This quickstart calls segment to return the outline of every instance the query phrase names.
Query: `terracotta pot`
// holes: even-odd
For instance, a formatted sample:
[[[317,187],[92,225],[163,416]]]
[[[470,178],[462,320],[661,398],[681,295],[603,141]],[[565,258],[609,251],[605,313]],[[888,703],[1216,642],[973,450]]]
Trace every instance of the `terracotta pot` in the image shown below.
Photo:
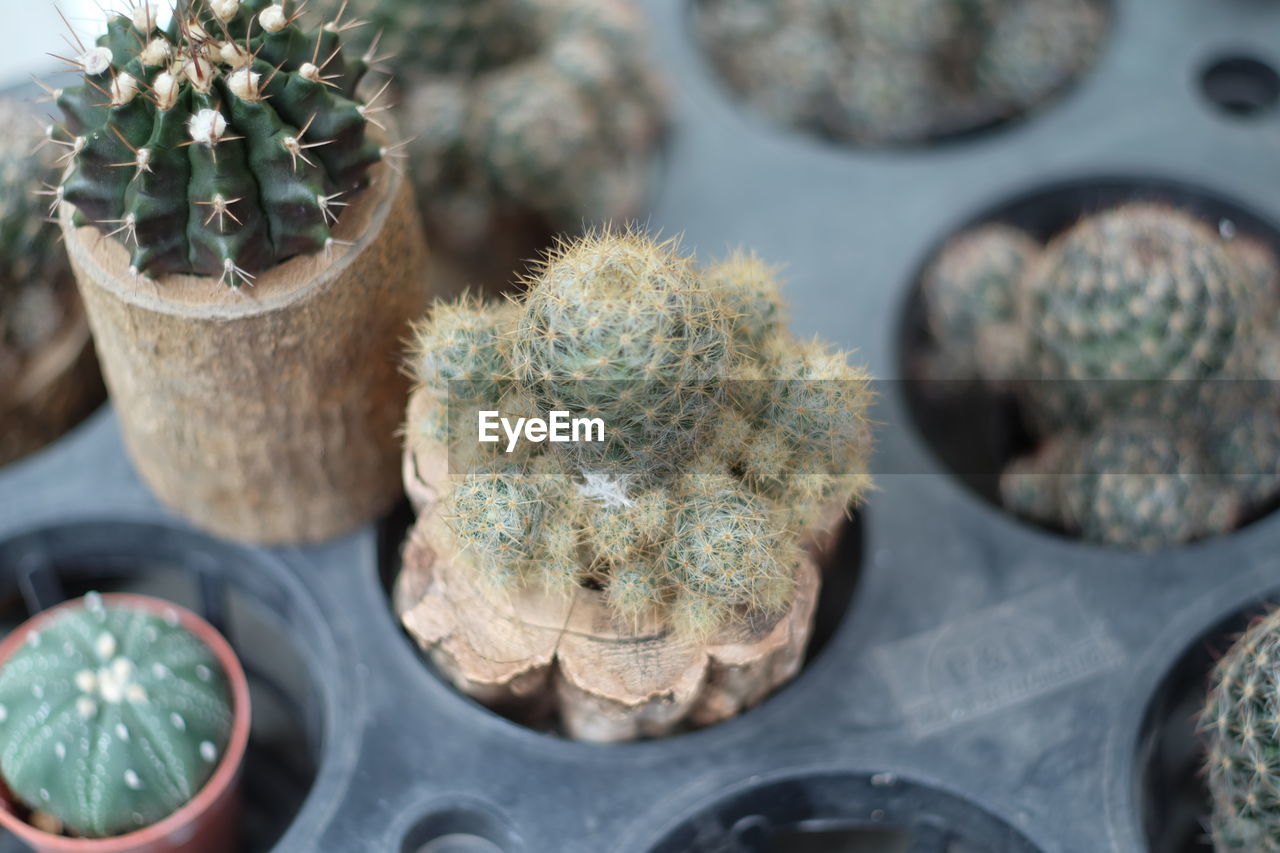
[[[192,800],[158,823],[124,835],[97,839],[69,837],[47,833],[26,822],[18,813],[9,790],[0,786],[0,825],[40,853],[230,853],[238,848],[239,820],[239,781],[250,730],[251,711],[247,679],[234,651],[218,631],[194,613],[164,600],[133,594],[103,594],[106,604],[126,605],[160,614],[175,610],[180,623],[212,651],[226,674],[231,695],[234,719],[225,754],[215,772]],[[58,605],[30,619],[0,642],[0,667],[8,661],[32,630],[38,629],[61,609],[83,606],[81,598]]]

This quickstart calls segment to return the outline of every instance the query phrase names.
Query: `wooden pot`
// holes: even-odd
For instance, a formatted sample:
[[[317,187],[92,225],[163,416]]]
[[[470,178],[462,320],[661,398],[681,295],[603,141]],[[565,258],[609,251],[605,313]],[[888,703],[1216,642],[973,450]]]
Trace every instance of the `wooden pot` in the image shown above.
[[[90,227],[73,228],[69,206],[62,209],[63,231],[126,446],[139,473],[160,500],[201,527],[223,536],[264,543],[294,543],[324,540],[350,530],[388,509],[399,495],[399,448],[396,434],[407,394],[407,380],[399,371],[399,353],[411,322],[428,308],[427,254],[410,185],[384,162],[371,170],[371,185],[353,199],[334,230],[334,239],[352,244],[288,261],[258,275],[253,286],[233,290],[208,277],[173,275],[154,281],[130,274],[127,249]]]
[[[0,389],[0,465],[7,464],[43,447],[59,437],[90,414],[103,400],[105,393],[83,307],[70,282],[65,281],[67,296],[63,321],[57,333],[36,350],[22,365],[17,379],[9,387]]]
[[[403,549],[402,569],[393,591],[393,604],[406,629],[427,652],[438,669],[464,693],[508,716],[534,726],[556,717],[574,739],[608,742],[664,735],[680,729],[709,725],[729,718],[758,703],[799,671],[810,636],[821,582],[820,565],[831,552],[844,515],[842,507],[815,522],[806,554],[796,569],[797,591],[786,612],[758,619],[697,643],[676,636],[664,624],[623,625],[614,619],[602,592],[580,587],[568,598],[531,590],[499,596],[480,584],[476,573],[454,558],[436,534],[438,502],[449,474],[444,445],[408,435],[403,466],[406,492],[420,513]],[[421,391],[411,396],[409,414],[432,403]]]
[[[232,704],[233,722],[225,753],[211,777],[191,800],[163,820],[133,832],[106,838],[84,838],[55,834],[30,824],[20,813],[7,789],[0,785],[0,825],[39,853],[224,853],[238,848],[240,804],[239,784],[250,731],[251,716],[250,695],[244,670],[230,645],[215,628],[194,613],[164,600],[136,594],[111,593],[102,595],[103,602],[146,610],[159,615],[176,614],[180,624],[213,652],[227,678]],[[6,636],[0,647],[0,666],[20,648],[32,630],[38,630],[63,609],[83,606],[82,598],[43,611]]]

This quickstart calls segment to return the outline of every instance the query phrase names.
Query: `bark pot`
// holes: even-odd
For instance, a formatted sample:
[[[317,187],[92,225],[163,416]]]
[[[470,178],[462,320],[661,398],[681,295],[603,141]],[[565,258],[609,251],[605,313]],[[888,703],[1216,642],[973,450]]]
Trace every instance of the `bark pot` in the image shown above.
[[[109,593],[101,596],[106,603],[145,609],[158,614],[176,611],[180,623],[213,652],[228,679],[234,714],[234,721],[225,754],[211,777],[190,801],[164,819],[140,830],[111,838],[78,838],[52,834],[36,828],[21,817],[7,788],[0,787],[0,825],[39,853],[222,853],[237,849],[239,810],[239,782],[250,729],[251,714],[249,690],[245,674],[232,648],[216,629],[194,613],[164,600],[136,594]],[[33,630],[37,630],[62,609],[82,606],[81,600],[73,600],[40,613],[9,634],[0,644],[0,666],[7,662]]]
[[[154,281],[131,274],[126,248],[90,227],[74,228],[68,205],[61,210],[63,231],[127,449],[139,474],[162,501],[207,531],[232,538],[273,544],[321,541],[346,532],[388,509],[399,495],[397,428],[407,392],[407,381],[398,370],[399,350],[411,319],[422,315],[428,306],[427,255],[409,182],[384,163],[373,168],[371,185],[353,199],[335,228],[333,251],[289,260],[257,276],[253,286],[233,290],[208,277],[171,275]]]

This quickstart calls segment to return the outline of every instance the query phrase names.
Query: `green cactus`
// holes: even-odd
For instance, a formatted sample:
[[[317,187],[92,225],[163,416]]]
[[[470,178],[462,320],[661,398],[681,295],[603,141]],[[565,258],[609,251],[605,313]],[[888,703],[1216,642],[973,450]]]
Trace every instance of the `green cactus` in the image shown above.
[[[971,131],[1020,113],[1069,84],[1095,57],[1106,17],[1098,0],[858,0],[854,2],[793,2],[789,0],[701,0],[696,4],[698,35],[729,86],[768,117],[858,145],[908,144]]]
[[[1280,612],[1273,610],[1248,628],[1216,665],[1211,676],[1206,701],[1198,719],[1206,754],[1205,770],[1212,801],[1211,830],[1214,848],[1219,853],[1277,853],[1280,849],[1280,807],[1273,784],[1275,758],[1280,752],[1275,721],[1280,679]]]
[[[1230,530],[1238,524],[1247,504],[1237,482],[1216,472],[1204,452],[1199,435],[1182,431],[1161,418],[1137,418],[1107,422],[1085,435],[1056,437],[1041,453],[1015,463],[1004,472],[1000,485],[1004,505],[1092,542],[1142,550],[1167,548]]]
[[[601,589],[616,618],[632,625],[654,617],[694,639],[755,613],[775,611],[789,602],[804,532],[824,522],[833,504],[852,505],[866,489],[870,436],[865,414],[870,401],[866,376],[847,365],[847,356],[816,343],[799,343],[788,334],[777,283],[766,264],[740,252],[702,272],[670,245],[635,234],[604,233],[564,245],[530,278],[528,291],[512,304],[482,307],[468,301],[442,306],[420,329],[415,368],[426,392],[437,397],[470,366],[482,386],[497,374],[504,378],[488,390],[542,413],[557,409],[604,420],[605,443],[526,445],[523,457],[500,456],[455,478],[438,535],[496,591],[535,587],[561,595],[589,583]],[[506,373],[493,371],[495,361],[506,361]]]
[[[111,17],[106,34],[71,62],[83,76],[83,85],[53,92],[65,121],[50,132],[65,149],[69,166],[60,196],[77,209],[76,224],[94,224],[130,249],[133,270],[152,277],[176,272],[213,276],[233,287],[252,282],[254,274],[293,256],[329,249],[339,209],[366,183],[368,169],[382,158],[386,150],[366,132],[378,107],[360,102],[355,90],[365,71],[365,61],[344,56],[341,35],[351,24],[334,18],[315,31],[304,28],[298,13],[266,0],[201,0],[184,6],[164,32],[156,26],[156,4],[145,0],[129,14]]]
[[[47,221],[46,206],[40,197],[54,178],[53,150],[41,143],[43,137],[34,114],[21,103],[0,98],[0,189],[0,386],[15,381],[25,359],[59,329],[64,319],[67,299],[74,298],[70,269],[56,227]]]
[[[1005,332],[1019,322],[1017,298],[1021,284],[1042,248],[1023,231],[1002,225],[985,225],[965,232],[947,244],[925,274],[921,285],[926,322],[936,345],[928,375],[937,379],[984,379],[989,381],[1010,378],[1019,369],[1020,335]]]
[[[585,225],[601,225],[638,216],[647,193],[653,161],[665,128],[666,88],[647,60],[645,24],[629,0],[447,0],[423,4],[414,0],[354,0],[353,9],[382,32],[376,51],[385,53],[399,80],[402,122],[413,139],[407,148],[424,218],[434,237],[455,253],[484,252],[503,222],[527,216],[552,232],[579,233]]]
[[[93,837],[120,835],[161,820],[190,800],[208,780],[225,752],[234,717],[226,677],[212,651],[178,623],[176,610],[166,617],[125,604],[106,604],[92,592],[80,605],[65,609],[34,633],[0,670],[0,771],[13,794],[31,809],[52,815],[75,835]]]
[[[1114,411],[1154,409],[1172,415],[1180,411],[1208,379],[1246,376],[1252,299],[1250,281],[1216,233],[1194,217],[1169,207],[1136,204],[1116,208],[1085,219],[1050,243],[1035,274],[1025,281],[1023,319],[1029,326],[1029,374],[1044,381],[1026,383],[1022,401],[1036,423],[1070,422],[1086,426]]]

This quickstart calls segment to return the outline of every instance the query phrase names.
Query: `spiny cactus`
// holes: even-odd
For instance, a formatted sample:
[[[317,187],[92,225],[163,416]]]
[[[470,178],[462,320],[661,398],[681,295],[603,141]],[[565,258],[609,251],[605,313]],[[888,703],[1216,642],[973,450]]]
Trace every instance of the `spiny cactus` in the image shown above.
[[[1029,324],[1029,374],[1047,381],[1026,384],[1024,402],[1035,419],[1051,423],[1066,420],[1086,425],[1117,409],[1153,406],[1172,415],[1184,405],[1185,395],[1198,391],[1203,380],[1244,375],[1245,341],[1252,321],[1250,280],[1216,233],[1196,218],[1165,206],[1136,204],[1112,209],[1085,219],[1049,244],[1035,273],[1025,281],[1023,320]]]
[[[267,0],[199,0],[181,7],[166,30],[159,29],[155,0],[142,0],[130,14],[111,17],[104,35],[69,62],[83,75],[83,85],[51,92],[65,119],[50,132],[65,149],[69,168],[59,195],[77,209],[76,224],[94,224],[130,249],[134,271],[153,276],[178,272],[214,276],[232,287],[251,282],[255,274],[295,255],[329,249],[338,212],[367,181],[367,171],[386,151],[367,131],[379,107],[361,102],[355,91],[365,71],[365,61],[344,55],[341,34],[353,25],[336,17],[314,31],[304,27],[299,12]]]
[[[437,237],[454,251],[473,252],[492,240],[492,230],[507,217],[531,216],[551,231],[579,232],[585,224],[603,224],[637,215],[647,191],[652,162],[665,125],[665,90],[645,55],[645,23],[628,0],[447,0],[423,4],[414,0],[355,0],[353,7],[382,31],[377,48],[397,73],[406,131],[415,138],[408,148],[426,222]]]
[[[24,106],[8,99],[0,99],[0,386],[15,381],[25,359],[57,330],[65,317],[66,301],[75,297],[65,252],[59,242],[57,228],[47,221],[47,214],[39,194],[53,177],[53,151],[47,146],[41,146],[42,136],[33,113]]]
[[[210,777],[224,754],[233,720],[227,679],[212,651],[178,623],[176,610],[165,617],[126,604],[106,604],[94,593],[77,606],[65,609],[27,636],[27,641],[0,670],[0,771],[13,794],[31,809],[55,816],[73,834],[92,838],[120,835],[162,820],[191,799]]]
[[[777,283],[767,265],[741,252],[701,272],[673,246],[635,234],[604,233],[561,246],[530,279],[526,294],[506,306],[481,307],[470,301],[441,306],[420,328],[416,371],[422,388],[439,404],[446,384],[468,369],[504,405],[515,399],[541,413],[556,409],[603,419],[606,442],[526,445],[522,456],[494,455],[454,477],[437,532],[496,592],[532,586],[562,595],[588,582],[599,586],[617,618],[630,624],[657,617],[688,637],[700,638],[750,613],[777,611],[789,602],[804,532],[821,524],[832,504],[852,505],[866,489],[870,436],[865,414],[870,398],[865,375],[849,366],[846,355],[816,343],[796,342],[787,331]]]
[[[1280,612],[1273,610],[1250,627],[1215,666],[1199,724],[1206,750],[1205,768],[1212,801],[1211,829],[1214,848],[1219,853],[1277,853],[1280,849],[1280,800],[1274,787],[1275,761],[1280,751],[1280,722],[1277,699],[1280,683]]]
[[[1107,18],[1098,0],[858,0],[854,2],[792,2],[788,0],[698,0],[698,34],[729,85],[768,116],[838,139],[863,144],[907,144],[966,132],[1021,113],[1056,93],[1082,73],[1097,53]]]
[[[929,378],[941,379],[1010,378],[1019,369],[1019,349],[1014,335],[1005,332],[1019,321],[1017,299],[1021,282],[1042,248],[1021,230],[1001,225],[985,225],[965,232],[947,244],[925,274],[922,283],[922,298],[929,329],[939,346],[930,359]]]

